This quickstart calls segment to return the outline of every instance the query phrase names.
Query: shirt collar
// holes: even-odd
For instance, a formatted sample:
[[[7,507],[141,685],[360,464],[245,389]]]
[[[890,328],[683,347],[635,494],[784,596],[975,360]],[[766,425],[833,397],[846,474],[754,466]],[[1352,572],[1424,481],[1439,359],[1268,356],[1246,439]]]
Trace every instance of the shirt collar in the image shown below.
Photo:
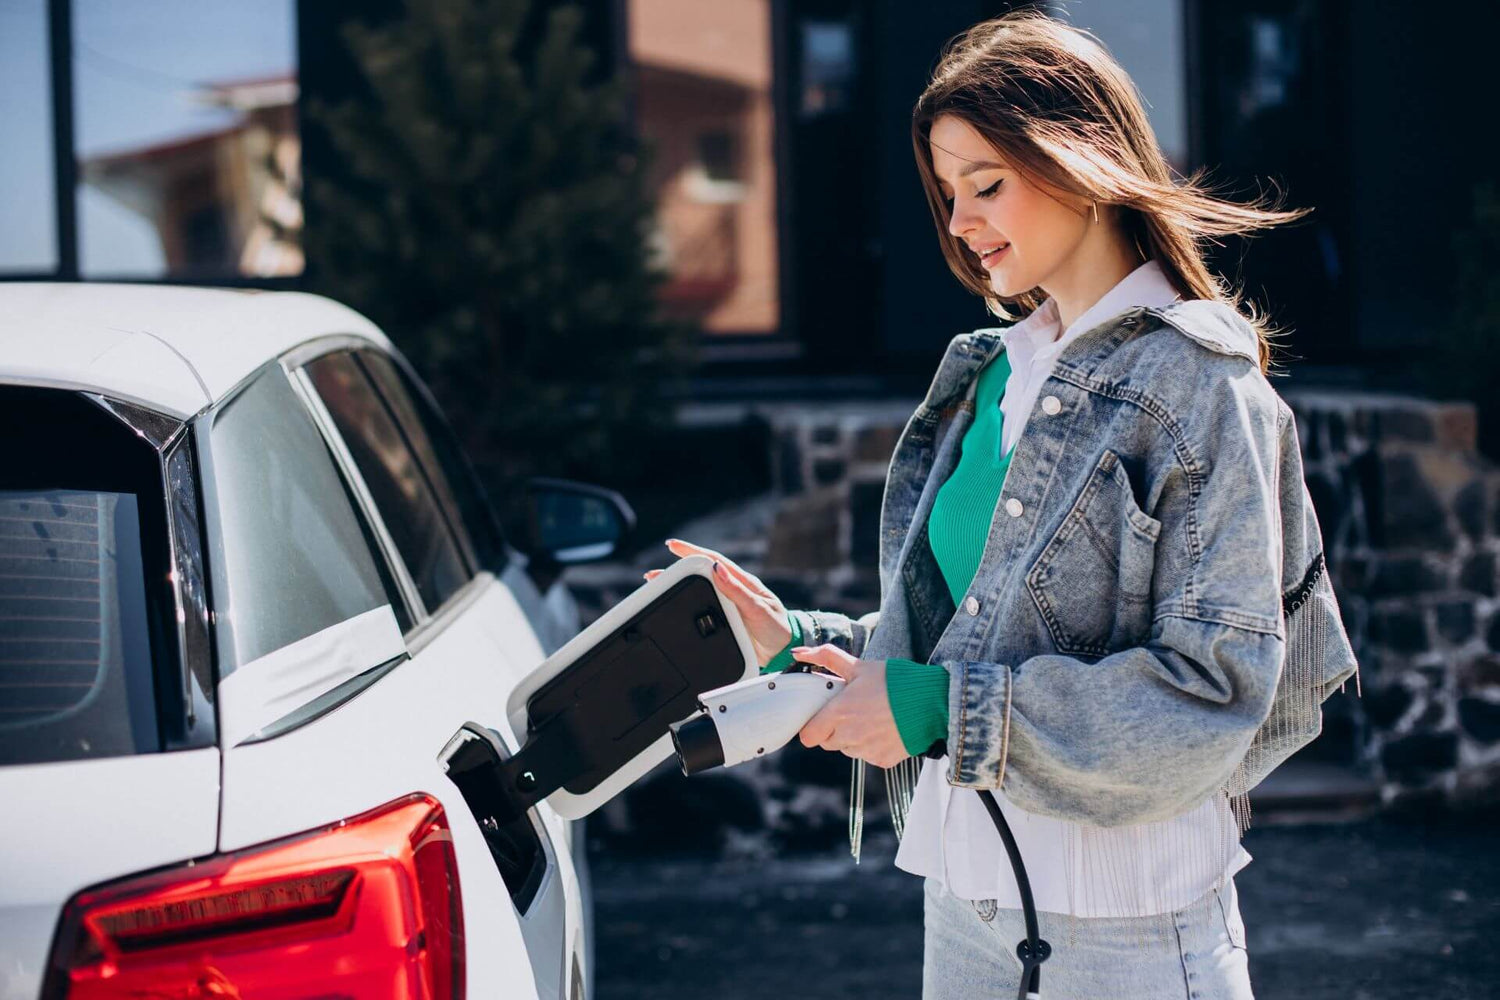
[[[1016,361],[1027,361],[1039,354],[1055,355],[1079,335],[1099,325],[1109,318],[1136,307],[1162,308],[1180,298],[1155,258],[1143,263],[1123,278],[1071,324],[1062,336],[1058,336],[1059,319],[1056,301],[1050,296],[1031,313],[1001,332],[1008,351],[1016,350]]]

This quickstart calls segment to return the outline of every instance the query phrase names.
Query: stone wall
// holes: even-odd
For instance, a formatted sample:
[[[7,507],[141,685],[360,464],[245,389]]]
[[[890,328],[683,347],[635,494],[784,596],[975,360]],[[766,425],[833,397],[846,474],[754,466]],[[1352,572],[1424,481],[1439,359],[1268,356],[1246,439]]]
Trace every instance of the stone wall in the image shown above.
[[[1321,522],[1334,585],[1361,668],[1361,698],[1352,684],[1325,705],[1325,734],[1298,757],[1343,765],[1374,780],[1387,803],[1439,800],[1460,804],[1500,797],[1500,616],[1497,612],[1497,557],[1500,553],[1500,471],[1477,453],[1474,407],[1393,395],[1287,389],[1283,395],[1296,413],[1308,486]],[[916,401],[786,405],[748,408],[771,426],[775,491],[682,527],[674,534],[724,552],[761,576],[787,605],[863,614],[878,604],[875,541],[888,458]],[[806,778],[841,797],[848,767],[812,759],[798,745],[776,766],[770,760],[743,767],[736,780],[762,785],[760,800],[773,805],[747,821],[750,829],[799,812],[779,809]],[[575,568],[568,575],[588,616],[608,606],[639,584],[640,571],[672,558],[653,546],[635,563]],[[828,824],[843,828],[842,798],[834,796],[819,807]],[[730,419],[729,409],[700,408],[691,419]],[[624,805],[615,805],[615,822],[627,824]],[[832,828],[813,835],[833,840]],[[876,812],[881,792],[871,791]]]
[[[1472,405],[1352,393],[1305,392],[1285,394],[1298,416],[1308,486],[1322,523],[1333,579],[1361,665],[1363,690],[1353,734],[1359,761],[1380,783],[1385,801],[1439,799],[1462,804],[1496,797],[1500,781],[1500,620],[1497,610],[1497,554],[1500,548],[1500,471],[1476,452],[1477,418]]]

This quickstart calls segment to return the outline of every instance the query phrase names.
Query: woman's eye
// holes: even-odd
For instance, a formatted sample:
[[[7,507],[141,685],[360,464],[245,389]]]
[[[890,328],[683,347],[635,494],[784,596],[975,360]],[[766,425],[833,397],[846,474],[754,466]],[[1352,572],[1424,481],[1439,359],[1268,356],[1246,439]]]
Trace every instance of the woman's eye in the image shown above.
[[[976,192],[976,197],[981,198],[989,198],[994,196],[1003,182],[1003,178],[998,180],[989,187],[981,191]],[[950,207],[954,205],[954,196],[942,195],[944,203]]]

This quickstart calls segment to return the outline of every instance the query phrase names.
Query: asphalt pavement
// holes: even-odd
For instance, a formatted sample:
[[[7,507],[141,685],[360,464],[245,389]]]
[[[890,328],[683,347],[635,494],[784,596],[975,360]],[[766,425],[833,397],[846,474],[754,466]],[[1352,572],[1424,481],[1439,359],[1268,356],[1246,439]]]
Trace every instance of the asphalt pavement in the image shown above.
[[[771,857],[749,846],[730,858],[607,854],[593,858],[596,921],[597,1000],[919,998],[922,951],[922,881],[894,867],[894,836],[868,831],[860,865],[844,853]],[[1375,819],[1355,823],[1252,827],[1244,841],[1255,860],[1237,876],[1256,997],[1336,1000],[1500,998],[1500,838],[1494,834],[1499,817],[1472,814],[1414,819]]]

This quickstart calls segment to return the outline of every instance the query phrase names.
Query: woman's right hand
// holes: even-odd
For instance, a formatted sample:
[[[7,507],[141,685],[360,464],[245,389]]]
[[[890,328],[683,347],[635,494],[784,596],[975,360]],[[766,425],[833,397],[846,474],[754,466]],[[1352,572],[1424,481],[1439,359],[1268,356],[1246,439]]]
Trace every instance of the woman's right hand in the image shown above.
[[[791,638],[786,609],[779,599],[758,579],[718,552],[677,539],[667,539],[666,546],[678,557],[704,555],[715,562],[713,582],[720,595],[734,604],[744,622],[757,658],[757,665],[763,666],[783,650]],[[654,569],[643,574],[648,581],[660,574],[662,570]]]

